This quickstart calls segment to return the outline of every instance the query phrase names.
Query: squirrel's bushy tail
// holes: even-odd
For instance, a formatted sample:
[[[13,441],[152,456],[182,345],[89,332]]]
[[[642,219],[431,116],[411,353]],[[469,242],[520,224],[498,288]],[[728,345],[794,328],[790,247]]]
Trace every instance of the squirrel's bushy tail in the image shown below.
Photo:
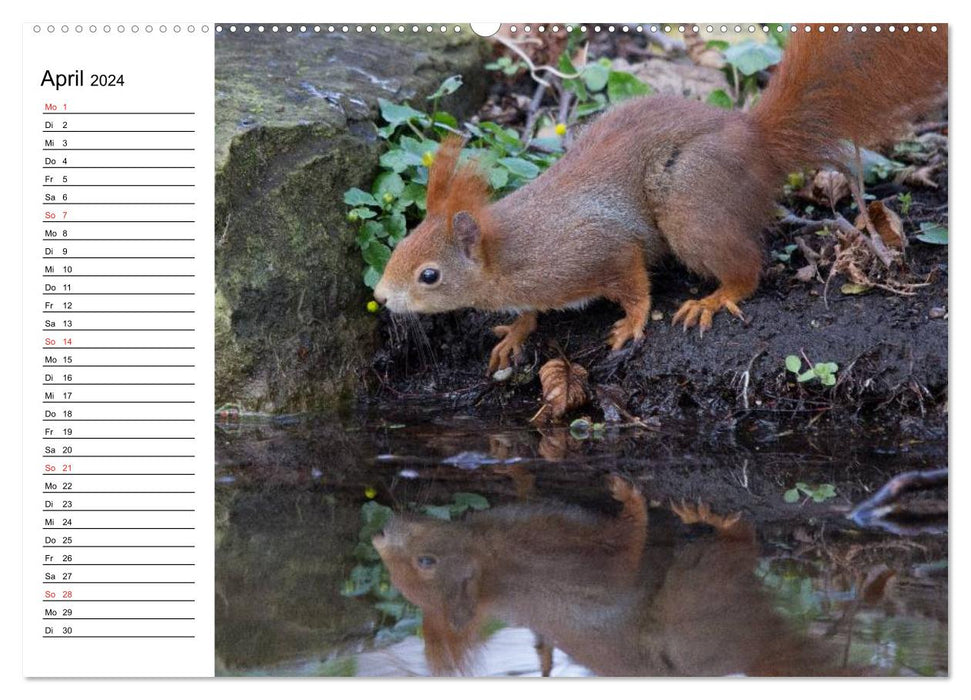
[[[845,160],[845,149],[840,140],[850,140],[861,146],[872,146],[892,138],[906,123],[942,102],[947,92],[947,26],[939,24],[935,33],[926,25],[921,33],[911,27],[909,32],[886,30],[861,32],[859,26],[849,33],[843,25],[837,33],[830,24],[821,33],[815,24],[807,33],[802,25],[793,33],[781,63],[760,100],[750,114],[773,161],[781,169]]]

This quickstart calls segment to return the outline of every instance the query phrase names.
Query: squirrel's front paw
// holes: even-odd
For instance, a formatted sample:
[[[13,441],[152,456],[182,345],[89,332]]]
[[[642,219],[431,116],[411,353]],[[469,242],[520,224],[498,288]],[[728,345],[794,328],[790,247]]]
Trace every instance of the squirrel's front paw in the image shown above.
[[[496,372],[507,369],[513,364],[522,359],[523,351],[523,343],[513,331],[513,326],[495,326],[493,332],[503,339],[493,347],[490,356],[488,374],[491,375]]]
[[[629,317],[625,317],[616,322],[608,336],[608,343],[613,351],[620,350],[629,341],[633,339],[635,342],[643,337],[643,327],[632,322]]]

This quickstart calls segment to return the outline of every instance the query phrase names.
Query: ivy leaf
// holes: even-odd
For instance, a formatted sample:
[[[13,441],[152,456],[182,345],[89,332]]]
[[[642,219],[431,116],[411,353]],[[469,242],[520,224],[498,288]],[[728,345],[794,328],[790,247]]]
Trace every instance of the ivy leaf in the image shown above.
[[[534,179],[539,173],[539,167],[528,161],[520,158],[510,157],[499,159],[499,163],[506,168],[513,174],[526,179]]]
[[[348,189],[344,194],[344,202],[349,205],[356,207],[365,205],[370,206],[379,206],[377,200],[370,194],[356,187]]]
[[[454,75],[445,79],[441,84],[438,89],[427,98],[429,100],[434,100],[453,93],[461,87],[463,83],[461,75]]]
[[[506,168],[500,167],[495,167],[489,170],[489,181],[490,185],[493,189],[498,191],[505,187],[508,182],[509,176],[509,172]]]
[[[372,209],[361,207],[357,207],[349,211],[348,216],[355,216],[359,219],[368,219],[373,218],[377,215]]]
[[[383,271],[391,255],[391,250],[387,245],[380,241],[376,240],[372,240],[365,249],[362,250],[362,254],[365,261],[372,267],[379,271]]]
[[[392,127],[396,127],[402,124],[414,121],[420,121],[427,120],[427,116],[422,112],[416,110],[405,104],[396,104],[388,101],[382,98],[378,98],[379,105],[382,118]]]
[[[584,82],[588,90],[592,92],[597,92],[601,91],[607,86],[608,78],[610,72],[608,68],[598,63],[587,65],[583,71],[582,76]]]
[[[403,180],[400,175],[394,172],[382,172],[375,180],[372,192],[380,201],[387,192],[396,198],[401,195],[404,190],[405,185]]]
[[[363,278],[364,283],[368,288],[373,289],[376,287],[381,278],[382,272],[369,265],[364,271]]]
[[[751,76],[778,63],[782,57],[782,51],[777,45],[766,43],[758,43],[751,40],[747,40],[738,44],[729,47],[724,51],[726,61],[733,66],[741,73],[746,76]]]
[[[610,71],[607,83],[607,94],[608,98],[611,103],[617,103],[638,96],[647,95],[651,93],[652,89],[646,84],[630,73],[619,71]]]
[[[380,157],[379,161],[382,166],[392,170],[396,173],[401,173],[408,167],[422,164],[421,158],[402,149],[394,149],[385,153]]]
[[[400,240],[404,238],[407,232],[406,227],[406,221],[404,215],[399,213],[395,213],[385,219],[384,228],[393,246],[397,244]]]
[[[436,506],[430,505],[423,508],[424,513],[432,517],[443,520],[451,520],[451,514],[450,509],[446,506]]]
[[[948,245],[948,229],[940,224],[925,222],[920,223],[921,233],[916,236],[917,239],[925,243],[937,245]]]
[[[487,499],[479,494],[463,492],[453,493],[453,500],[456,505],[463,506],[476,510],[484,510],[489,508],[489,503]]]

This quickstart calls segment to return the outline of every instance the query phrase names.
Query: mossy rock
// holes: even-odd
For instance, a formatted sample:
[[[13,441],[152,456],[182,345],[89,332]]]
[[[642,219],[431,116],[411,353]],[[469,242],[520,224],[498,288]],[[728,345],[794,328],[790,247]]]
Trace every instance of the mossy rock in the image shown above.
[[[377,138],[378,98],[420,106],[447,76],[461,74],[466,85],[442,104],[461,118],[472,113],[485,98],[488,46],[464,25],[459,32],[412,35],[328,32],[279,33],[221,33],[216,40],[216,405],[233,402],[251,411],[286,412],[334,408],[353,397],[376,342],[374,318],[364,308],[370,295],[362,280],[363,262],[355,242],[356,229],[346,221],[342,194],[350,187],[370,188],[384,144]]]

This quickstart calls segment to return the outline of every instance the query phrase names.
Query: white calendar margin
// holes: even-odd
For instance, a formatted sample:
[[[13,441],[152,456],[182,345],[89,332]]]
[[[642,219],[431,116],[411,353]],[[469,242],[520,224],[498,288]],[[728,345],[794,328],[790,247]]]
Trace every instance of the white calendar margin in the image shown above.
[[[213,393],[214,371],[213,309],[214,267],[213,229],[214,169],[213,29],[203,33],[201,23],[167,23],[164,34],[156,23],[148,33],[146,22],[132,32],[133,23],[45,22],[24,25],[23,144],[23,227],[21,232],[24,258],[23,407],[23,505],[24,509],[23,578],[23,674],[29,677],[212,676],[214,671],[214,570]],[[196,371],[192,415],[196,420],[193,464],[196,513],[192,555],[195,637],[191,639],[44,639],[40,633],[42,565],[41,460],[40,417],[43,410],[39,362],[42,356],[39,309],[43,309],[41,243],[44,226],[41,222],[40,189],[44,153],[40,114],[45,103],[76,103],[82,110],[113,111],[184,109],[187,104],[196,114],[197,146],[191,157],[195,170],[195,281]],[[124,73],[127,82],[120,88],[85,87],[55,91],[39,84],[46,68],[63,73],[83,68],[87,77],[94,73]],[[145,461],[132,463],[133,470],[146,470]]]
[[[587,0],[549,0],[527,5],[518,0],[495,0],[477,5],[460,4],[450,0],[429,0],[408,5],[396,0],[376,0],[363,4],[322,6],[299,3],[269,7],[259,0],[239,0],[211,9],[212,20],[365,22],[369,21],[446,22],[491,21],[520,22],[550,19],[567,20],[628,21],[671,11],[662,4],[634,2],[630,0],[603,0],[592,7]],[[952,22],[951,66],[971,65],[971,45],[968,40],[971,12],[946,2],[917,7],[909,0],[886,0],[877,8],[835,0],[816,0],[810,8],[783,8],[776,2],[738,0],[730,6],[716,0],[696,0],[689,5],[695,20],[730,21],[743,17],[752,18],[861,22],[880,20],[903,22],[917,19]],[[855,679],[832,682],[777,681],[745,682],[732,693],[729,684],[739,680],[698,679],[691,681],[610,680],[614,693],[695,692],[744,696],[748,700],[778,698],[781,692],[795,700],[814,698],[822,691],[840,696],[864,690]],[[936,698],[965,697],[969,687],[967,668],[952,663],[967,656],[970,624],[969,606],[956,595],[952,597],[951,681],[920,690],[908,683],[881,682],[877,690],[884,698],[911,698],[915,692],[932,691]],[[212,692],[212,686],[200,680],[149,685],[137,680],[93,680],[71,685],[71,698],[131,698],[134,694],[143,700],[169,699],[173,693]],[[243,679],[225,679],[233,687],[225,689],[241,700],[264,700],[269,693],[285,692],[288,698],[318,698],[330,692],[388,692],[387,681],[359,681],[327,691],[317,683],[285,679],[264,679],[256,684]],[[79,5],[75,0],[48,0],[41,11],[48,17],[87,20],[123,19],[131,21],[159,20],[160,9],[152,4],[136,6],[121,0],[106,0]],[[968,356],[971,347],[965,309],[971,304],[971,275],[952,276],[953,313],[959,320],[951,324],[952,358]],[[24,681],[17,653],[11,651],[3,659],[3,684],[20,697],[45,699],[69,689],[57,680]],[[453,684],[415,679],[395,686],[394,695],[403,699],[452,696],[458,690]],[[961,420],[968,420],[971,397],[971,374],[958,372],[952,373],[951,412]],[[951,186],[958,186],[969,178],[970,140],[952,135]],[[5,258],[0,287],[6,299],[20,299],[20,254]],[[967,81],[952,73],[951,117],[966,119],[971,110]],[[959,463],[971,456],[971,432],[952,432],[951,462]],[[562,699],[584,698],[601,688],[590,688],[590,679],[577,683],[557,683],[556,694]],[[199,16],[198,0],[169,0],[161,11],[167,16]],[[955,270],[971,269],[971,246],[953,241],[950,261]],[[9,621],[20,616],[15,576],[3,583]],[[537,689],[523,681],[503,683],[502,694],[508,698],[533,697]],[[473,700],[491,697],[497,690],[487,682],[464,684],[461,692]],[[21,507],[11,507],[1,515],[5,533],[21,531]],[[11,117],[5,116],[7,153],[17,153],[21,133]],[[7,66],[21,66],[20,42],[0,43]],[[0,407],[6,427],[20,423],[19,404],[11,400]],[[20,189],[20,172],[9,166],[1,173],[6,194]],[[18,25],[37,16],[39,7],[19,3],[11,22]],[[968,565],[963,559],[951,562],[952,590],[967,578]],[[968,518],[957,512],[951,514],[952,538],[966,534]],[[967,479],[952,474],[952,496],[957,496]],[[951,228],[958,229],[963,218],[960,209],[951,212]],[[20,638],[15,623],[8,625],[7,640]],[[19,445],[11,454],[14,468],[22,462]],[[13,442],[17,433],[6,430]]]

